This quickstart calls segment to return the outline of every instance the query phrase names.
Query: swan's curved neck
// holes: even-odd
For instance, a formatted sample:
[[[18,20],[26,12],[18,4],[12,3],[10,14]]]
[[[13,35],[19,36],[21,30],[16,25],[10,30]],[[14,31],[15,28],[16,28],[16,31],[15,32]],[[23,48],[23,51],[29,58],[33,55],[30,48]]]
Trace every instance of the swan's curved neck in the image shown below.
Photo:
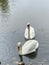
[[[28,25],[28,39],[30,39],[30,25]]]
[[[19,54],[22,54],[22,46],[18,46],[18,50]]]

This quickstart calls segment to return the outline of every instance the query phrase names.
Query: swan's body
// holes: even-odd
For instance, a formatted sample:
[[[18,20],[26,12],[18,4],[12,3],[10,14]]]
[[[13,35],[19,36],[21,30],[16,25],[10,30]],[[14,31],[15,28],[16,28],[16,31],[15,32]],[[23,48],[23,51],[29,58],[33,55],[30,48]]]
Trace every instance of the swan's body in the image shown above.
[[[30,40],[31,39],[35,37],[35,33],[34,28],[30,26]],[[28,28],[26,28],[24,36],[26,39],[29,39],[28,36]]]
[[[31,39],[35,37],[35,33],[34,28],[29,24],[31,23],[28,23],[26,29],[25,30],[24,37],[27,39]]]
[[[34,52],[38,49],[39,45],[37,41],[35,40],[30,40],[28,41],[22,46],[21,53],[19,52],[20,55],[26,55]],[[20,50],[19,49],[19,51],[20,51]]]

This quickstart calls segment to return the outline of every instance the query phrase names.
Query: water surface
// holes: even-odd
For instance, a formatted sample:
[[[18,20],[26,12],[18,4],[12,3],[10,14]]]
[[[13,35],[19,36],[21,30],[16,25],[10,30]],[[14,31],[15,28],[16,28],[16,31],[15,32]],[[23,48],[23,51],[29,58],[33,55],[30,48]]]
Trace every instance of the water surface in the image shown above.
[[[24,31],[26,27],[27,22],[29,21],[34,28],[36,32],[36,36],[35,39],[38,40],[39,44],[39,47],[37,55],[36,55],[34,58],[32,54],[28,56],[23,56],[23,60],[26,64],[30,64],[28,63],[31,62],[34,64],[32,65],[40,65],[42,63],[45,65],[49,65],[49,1],[47,0],[0,0],[0,57],[1,65],[7,65],[5,64],[13,65],[17,65],[17,64],[13,62],[21,60],[20,59],[18,53],[17,45],[18,41],[21,41],[23,45],[26,41],[24,38]]]

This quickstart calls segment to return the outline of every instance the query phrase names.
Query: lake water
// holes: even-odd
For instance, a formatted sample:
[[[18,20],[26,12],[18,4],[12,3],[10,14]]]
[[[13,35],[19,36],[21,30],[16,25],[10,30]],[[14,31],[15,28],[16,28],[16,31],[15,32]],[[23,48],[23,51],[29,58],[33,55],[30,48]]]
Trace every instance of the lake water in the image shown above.
[[[49,0],[0,0],[0,57],[1,65],[9,65],[7,64],[12,65],[17,65],[16,62],[17,61],[21,60],[20,59],[18,53],[17,44],[20,40],[21,41],[23,45],[26,41],[24,38],[24,31],[26,27],[27,22],[29,21],[34,28],[36,32],[36,36],[35,39],[38,40],[39,44],[39,48],[37,53],[33,58],[33,55],[32,54],[28,56],[23,56],[23,61],[24,61],[26,65],[30,65],[29,64],[31,61],[33,65],[40,65],[42,63],[45,65],[49,65]]]

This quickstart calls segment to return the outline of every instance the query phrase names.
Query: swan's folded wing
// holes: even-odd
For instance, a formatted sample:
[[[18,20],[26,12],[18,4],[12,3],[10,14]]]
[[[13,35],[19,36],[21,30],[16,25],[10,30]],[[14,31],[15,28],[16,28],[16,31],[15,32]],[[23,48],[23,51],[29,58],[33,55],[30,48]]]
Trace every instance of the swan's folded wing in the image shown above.
[[[26,27],[25,31],[24,36],[27,40],[28,38],[28,32],[27,34],[28,30]]]
[[[30,37],[31,39],[35,37],[35,31],[33,27],[30,27]]]
[[[22,54],[26,54],[36,51],[36,45],[37,45],[36,41],[32,40],[27,41],[23,46],[22,49]]]

